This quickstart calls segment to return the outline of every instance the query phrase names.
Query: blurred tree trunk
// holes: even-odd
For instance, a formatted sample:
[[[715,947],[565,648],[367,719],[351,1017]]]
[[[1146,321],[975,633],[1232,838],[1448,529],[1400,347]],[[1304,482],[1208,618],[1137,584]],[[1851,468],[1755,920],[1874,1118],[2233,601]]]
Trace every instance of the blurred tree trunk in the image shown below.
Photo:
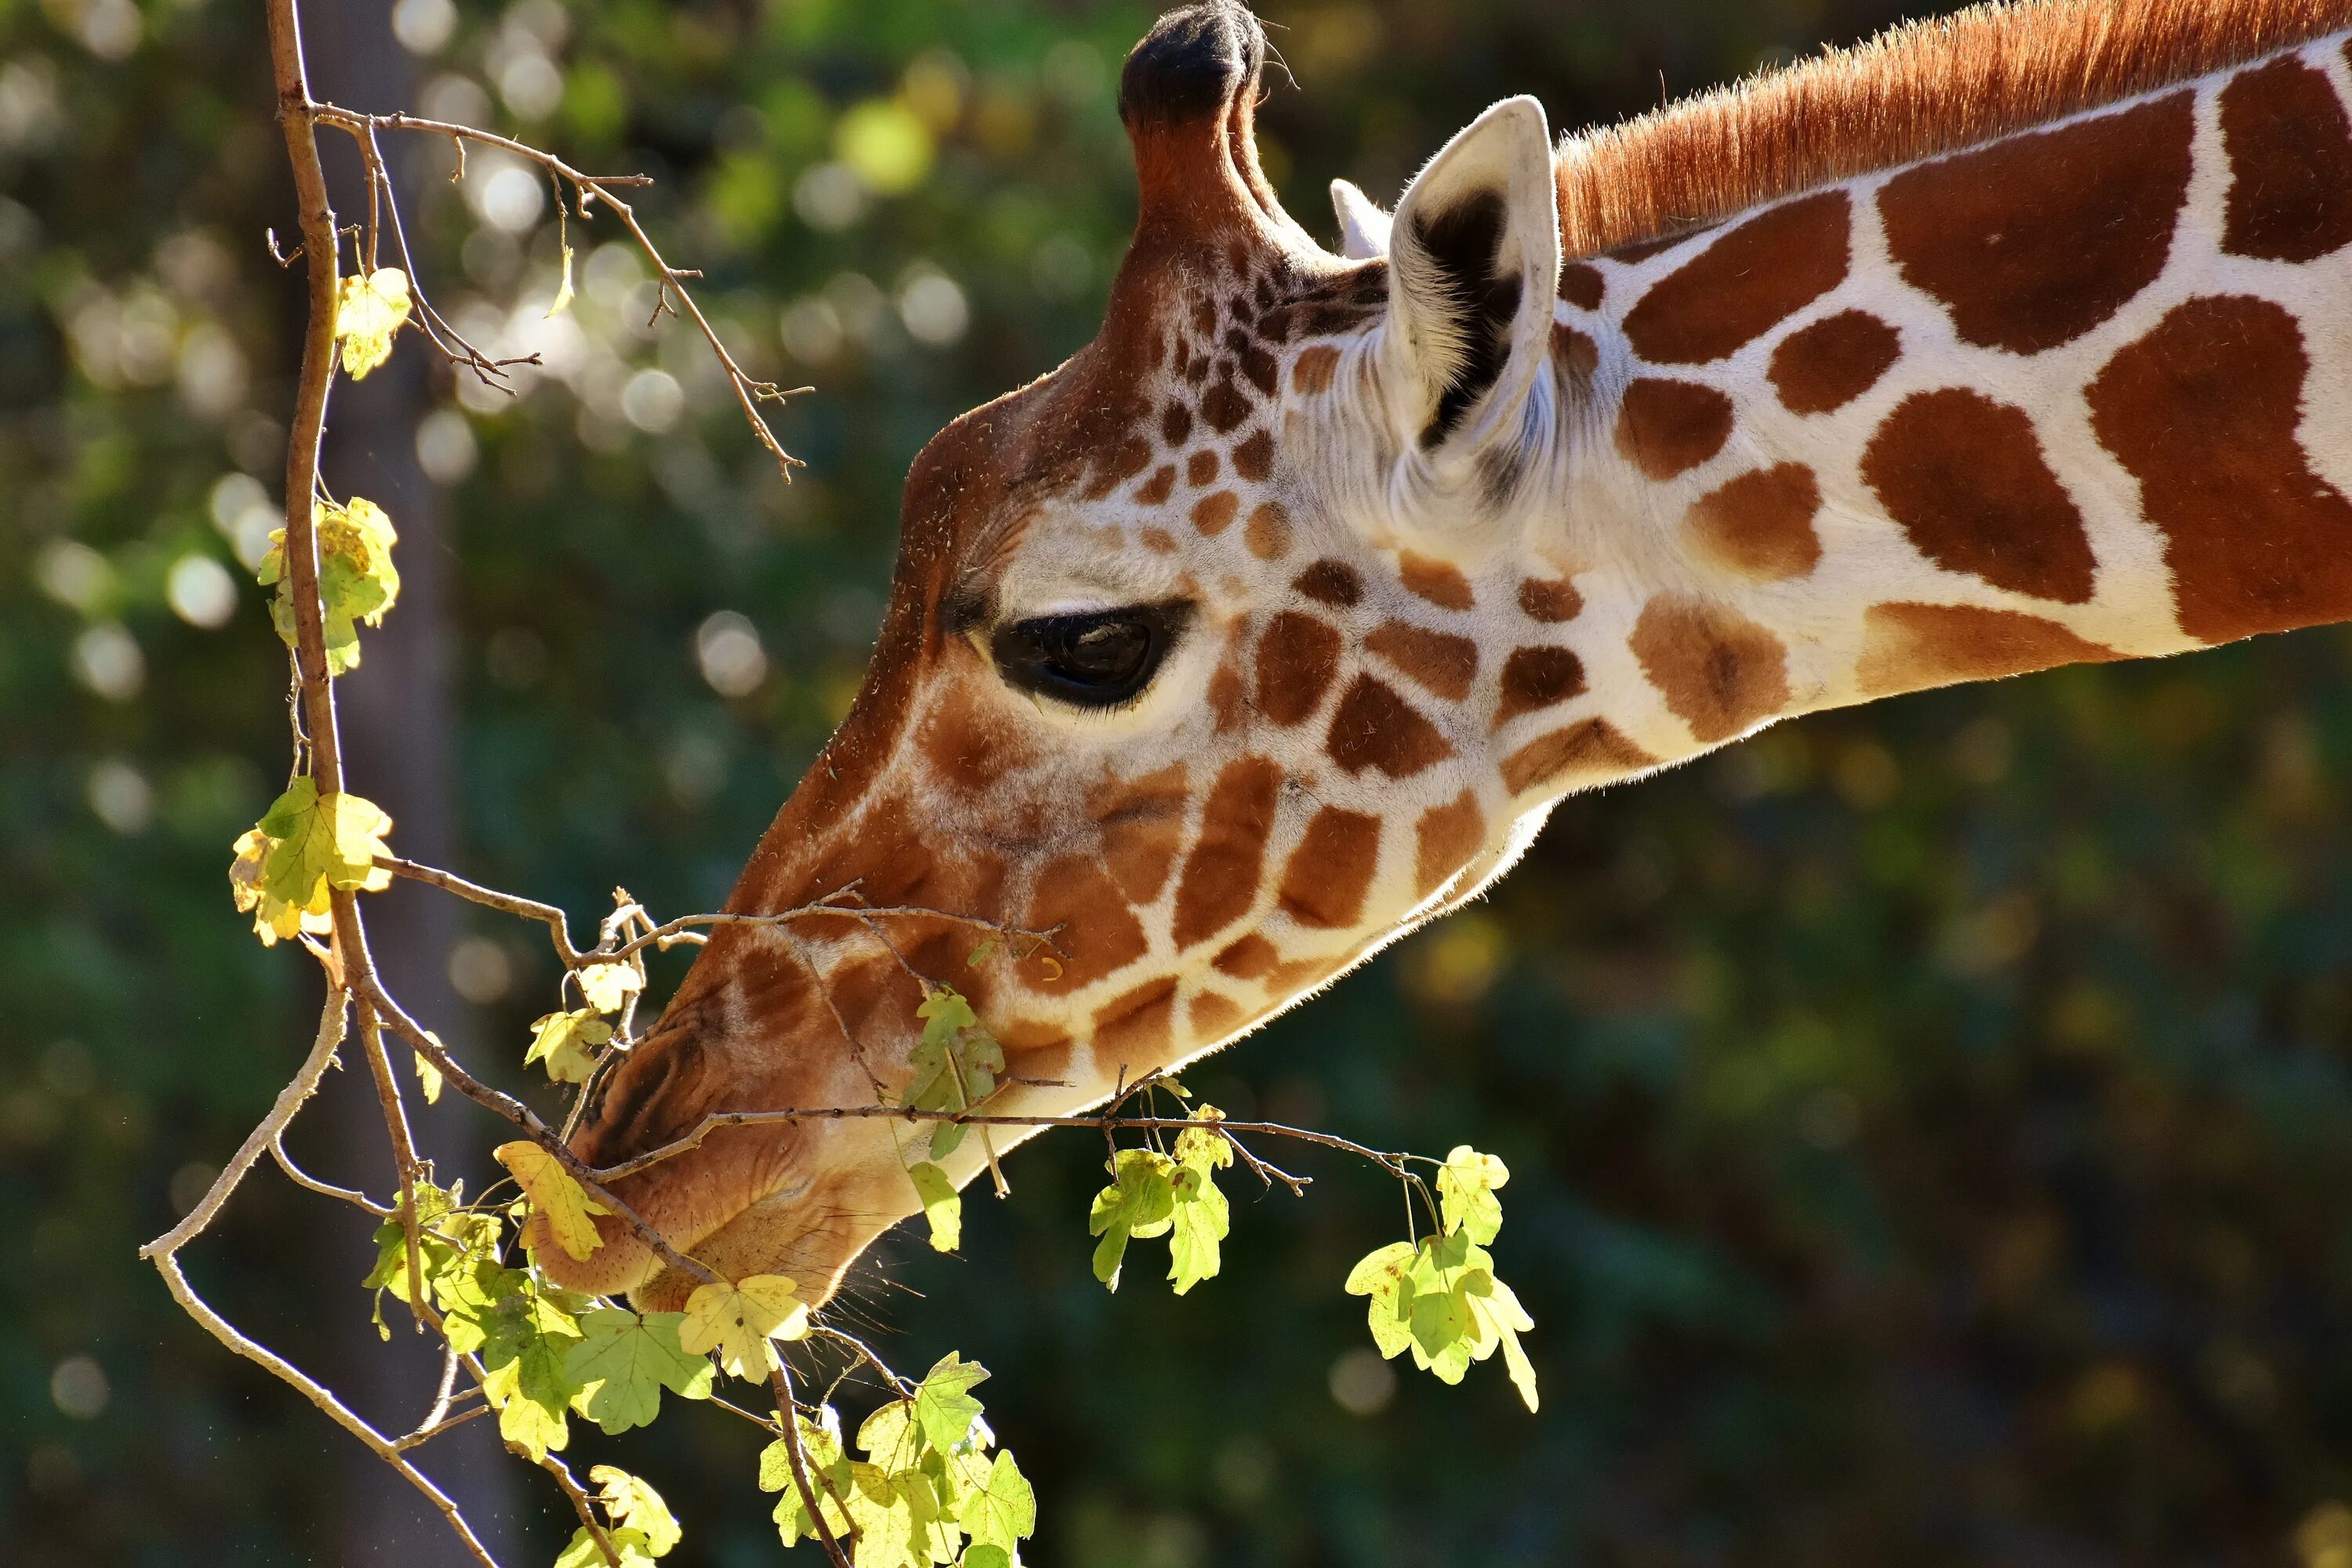
[[[431,346],[411,331],[389,364],[363,381],[338,383],[330,412],[323,460],[324,480],[335,496],[363,495],[383,506],[399,531],[400,602],[382,628],[366,633],[362,666],[339,683],[346,761],[352,785],[393,816],[399,852],[433,864],[448,864],[455,847],[452,582],[440,499],[418,464],[415,432],[430,407]],[[314,92],[328,100],[372,113],[416,109],[416,66],[391,32],[392,0],[340,0],[305,6],[304,28]],[[458,1048],[463,1006],[448,982],[448,958],[461,930],[455,901],[413,884],[399,883],[366,904],[373,953],[391,992]],[[369,1454],[342,1447],[340,1563],[425,1566],[469,1561],[446,1525],[408,1485]],[[339,1314],[338,1386],[383,1431],[408,1430],[424,1413],[438,1378],[441,1359],[396,1307],[386,1308],[393,1340],[385,1344],[359,1310]],[[515,1473],[490,1424],[475,1422],[439,1440],[420,1457],[496,1553],[512,1546]],[[346,1070],[332,1077],[323,1126],[335,1146],[320,1156],[338,1178],[383,1193],[391,1159],[369,1073],[346,1047]],[[444,1183],[463,1174],[478,1189],[482,1116],[455,1094],[429,1110],[415,1093],[405,1052],[394,1048],[394,1066],[410,1092],[418,1145]],[[364,168],[347,137],[328,132],[321,138],[332,203],[341,222],[362,220],[368,208]],[[385,148],[404,211],[413,226],[421,212],[403,142]],[[320,1288],[348,1298],[367,1260],[357,1248],[331,1260],[338,1276]],[[387,237],[382,261],[395,264]]]

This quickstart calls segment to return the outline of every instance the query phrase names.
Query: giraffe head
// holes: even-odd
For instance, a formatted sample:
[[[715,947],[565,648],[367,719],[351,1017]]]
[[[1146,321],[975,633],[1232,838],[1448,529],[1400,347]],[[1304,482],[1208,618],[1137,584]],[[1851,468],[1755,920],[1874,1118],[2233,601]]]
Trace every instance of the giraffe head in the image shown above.
[[[675,1140],[713,1111],[875,1104],[906,1083],[923,979],[962,989],[1008,1053],[1007,1108],[1065,1111],[1229,1040],[1482,884],[1511,859],[1564,773],[1608,736],[1565,731],[1528,767],[1526,718],[1582,686],[1565,650],[1490,657],[1576,611],[1569,584],[1521,572],[1515,518],[1552,462],[1559,380],[1551,325],[1560,253],[1549,133],[1532,100],[1502,102],[1455,138],[1410,185],[1391,224],[1349,190],[1339,193],[1349,257],[1325,252],[1282,210],[1258,163],[1252,130],[1265,39],[1248,11],[1214,3],[1164,16],[1126,62],[1119,103],[1139,169],[1139,219],[1097,337],[1055,372],[955,421],[920,453],[908,479],[894,586],[871,668],[848,718],[752,855],[729,908],[769,913],[835,895],[1052,933],[1052,946],[983,940],[973,925],[909,914],[718,928],[658,1024],[596,1089],[575,1148],[604,1165]],[[919,1205],[906,1173],[923,1130],[872,1119],[730,1128],[616,1189],[675,1244],[729,1277],[782,1270],[823,1296],[868,1240]],[[613,1222],[587,1263],[550,1260],[568,1281],[670,1306],[690,1287]],[[976,1137],[948,1162],[960,1181],[983,1158]]]

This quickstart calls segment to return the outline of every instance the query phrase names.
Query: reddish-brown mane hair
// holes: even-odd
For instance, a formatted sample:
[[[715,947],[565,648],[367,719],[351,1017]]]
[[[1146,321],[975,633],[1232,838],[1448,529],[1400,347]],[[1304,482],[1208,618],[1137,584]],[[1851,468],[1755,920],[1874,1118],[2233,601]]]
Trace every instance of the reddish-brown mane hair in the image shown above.
[[[1905,25],[1853,48],[1836,51],[1567,141],[1560,150],[1558,174],[1564,247],[1574,258],[1660,237],[1819,184],[1948,152],[2236,64],[2352,25],[2352,0],[2023,0],[1979,5],[1946,18]]]

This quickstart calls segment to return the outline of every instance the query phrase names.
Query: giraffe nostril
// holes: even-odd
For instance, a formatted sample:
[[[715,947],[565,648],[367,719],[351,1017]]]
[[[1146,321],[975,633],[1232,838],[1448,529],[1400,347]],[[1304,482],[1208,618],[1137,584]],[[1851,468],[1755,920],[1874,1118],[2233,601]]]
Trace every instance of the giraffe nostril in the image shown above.
[[[694,1033],[680,1032],[646,1037],[607,1078],[583,1118],[574,1152],[593,1165],[610,1165],[656,1148],[690,1131],[700,1117],[698,1085],[704,1075],[705,1049]]]

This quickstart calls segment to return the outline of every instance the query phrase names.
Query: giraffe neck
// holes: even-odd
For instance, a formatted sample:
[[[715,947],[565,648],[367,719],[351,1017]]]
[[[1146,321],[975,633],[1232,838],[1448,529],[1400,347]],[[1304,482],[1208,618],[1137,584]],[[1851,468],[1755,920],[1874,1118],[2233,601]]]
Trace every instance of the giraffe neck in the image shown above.
[[[1662,245],[1634,246],[1567,266],[1556,314],[1554,366],[1564,461],[1532,548],[1574,584],[1581,612],[1557,629],[1598,695],[1548,720],[1597,719],[1623,742],[1582,764],[1603,777],[1696,753],[1778,716],[2076,661],[2158,655],[2352,616],[2352,436],[2338,413],[2352,371],[2352,100],[2342,33],[1945,157],[1845,179]]]

